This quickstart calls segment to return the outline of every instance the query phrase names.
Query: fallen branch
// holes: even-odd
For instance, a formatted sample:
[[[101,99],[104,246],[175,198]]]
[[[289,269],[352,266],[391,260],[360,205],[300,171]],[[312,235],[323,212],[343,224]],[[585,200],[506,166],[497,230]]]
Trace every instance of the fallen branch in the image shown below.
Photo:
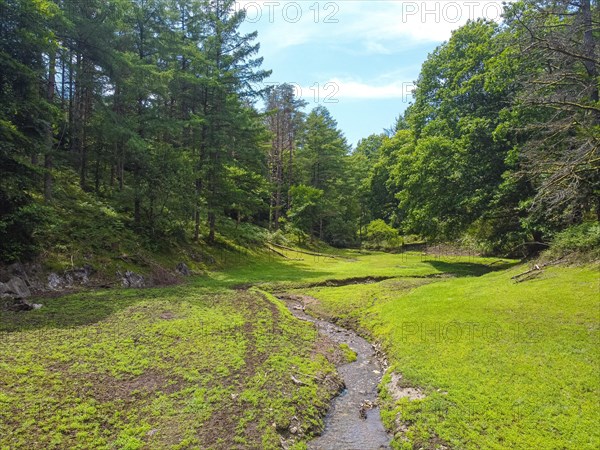
[[[542,270],[540,266],[536,264],[533,268],[524,272],[519,274],[512,277],[510,278],[516,280],[521,277],[529,274],[535,271],[540,271]]]
[[[557,264],[567,256],[570,254],[566,254],[568,255],[564,255],[557,259],[540,265],[536,264],[535,263],[534,267],[524,272],[514,276],[510,278],[519,282],[524,281],[530,278],[531,277],[526,277],[525,279],[519,280],[522,277],[530,274],[537,271],[541,272],[543,268]]]
[[[516,283],[519,283],[531,280],[535,278],[536,278],[544,272],[540,269],[541,270],[532,273],[522,278],[515,280]]]
[[[291,260],[304,260],[300,258],[291,258],[284,254],[284,253],[277,251],[279,250],[274,249],[268,245],[267,244],[267,248],[276,254],[286,259]]]

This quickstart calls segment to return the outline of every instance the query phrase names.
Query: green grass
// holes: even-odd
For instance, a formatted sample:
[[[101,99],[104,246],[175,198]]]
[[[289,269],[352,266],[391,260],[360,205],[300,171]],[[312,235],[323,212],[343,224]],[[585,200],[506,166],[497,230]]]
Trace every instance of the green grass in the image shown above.
[[[596,448],[600,438],[595,426],[600,413],[598,272],[591,268],[551,268],[535,279],[517,284],[510,277],[524,269],[513,261],[465,257],[443,258],[417,253],[398,255],[341,251],[335,259],[285,251],[289,259],[252,252],[212,251],[222,268],[191,279],[187,285],[157,289],[96,291],[37,301],[45,304],[41,310],[24,313],[1,313],[0,325],[0,449],[100,448],[105,449],[280,448],[280,437],[296,426],[298,438],[291,448],[304,448],[304,441],[322,426],[321,416],[336,388],[334,367],[325,357],[341,353],[348,362],[356,356],[344,348],[324,347],[312,325],[296,320],[279,301],[264,291],[298,291],[318,298],[308,309],[314,315],[335,318],[383,342],[393,369],[402,374],[405,385],[420,387],[427,397],[420,401],[395,400],[384,386],[381,395],[382,415],[388,428],[407,427],[394,441],[396,448],[433,448],[441,442],[457,449],[496,448]],[[240,286],[256,285],[262,289],[234,290]]]
[[[243,285],[260,285],[272,290],[283,290],[309,286],[329,280],[342,280],[371,277],[428,277],[448,275],[463,276],[479,275],[494,270],[498,270],[515,265],[514,261],[491,258],[457,257],[444,260],[438,257],[412,252],[397,255],[378,252],[363,252],[348,250],[338,253],[339,258],[331,258],[320,256],[314,256],[292,251],[281,251],[292,259],[286,260],[278,256],[253,253],[242,255],[225,254],[223,258],[228,263],[224,270],[210,272],[204,277],[198,278],[195,282],[197,286],[206,289],[228,288]]]
[[[315,314],[339,318],[364,330],[384,343],[393,370],[402,374],[405,385],[420,387],[427,396],[424,400],[410,401],[405,399],[395,402],[385,388],[382,394],[383,416],[387,426],[397,429],[396,418],[407,424],[407,432],[396,435],[395,448],[435,448],[436,443],[446,443],[453,448],[594,449],[600,447],[600,434],[598,430],[600,382],[598,272],[596,268],[550,268],[536,279],[518,284],[510,279],[524,267],[477,276],[443,280],[397,279],[369,285],[317,288],[303,292],[318,298],[319,303],[310,306]]]
[[[346,343],[342,343],[341,345],[340,343],[340,349],[341,349],[343,353],[345,358],[345,362],[349,362],[347,363],[353,362],[357,360],[357,356],[356,352],[351,349]]]
[[[197,293],[191,286],[165,289],[105,291],[44,300],[44,309],[24,314],[3,313],[0,322],[0,448],[69,449],[208,448],[280,448],[279,431],[286,429],[292,417],[297,417],[301,428],[300,435],[315,433],[321,425],[320,417],[335,387],[316,382],[334,374],[334,367],[315,348],[317,335],[313,326],[296,320],[274,299],[255,292],[224,291],[210,295]],[[291,372],[305,383],[298,388],[290,379]]]

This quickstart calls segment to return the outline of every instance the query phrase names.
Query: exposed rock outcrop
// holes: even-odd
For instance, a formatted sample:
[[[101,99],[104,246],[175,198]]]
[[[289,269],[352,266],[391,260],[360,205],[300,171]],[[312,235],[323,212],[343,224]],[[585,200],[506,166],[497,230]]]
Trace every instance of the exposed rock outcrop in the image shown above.
[[[142,288],[147,286],[145,278],[141,275],[131,271],[126,271],[125,273],[117,272],[117,276],[121,277],[122,287],[138,288]]]
[[[176,271],[180,274],[184,276],[189,276],[192,274],[190,269],[189,268],[184,262],[179,262],[176,267]]]

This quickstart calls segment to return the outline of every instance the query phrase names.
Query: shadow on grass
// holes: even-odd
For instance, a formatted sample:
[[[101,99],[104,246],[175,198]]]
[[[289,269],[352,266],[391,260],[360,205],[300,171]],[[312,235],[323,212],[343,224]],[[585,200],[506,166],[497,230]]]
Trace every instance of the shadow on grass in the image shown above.
[[[0,311],[0,332],[18,332],[50,328],[69,328],[94,324],[103,320],[110,316],[143,300],[153,297],[152,292],[158,289],[111,289],[106,291],[84,292],[52,298],[36,299],[44,305],[41,309],[27,312]]]
[[[510,262],[504,261],[491,265],[479,263],[460,261],[426,260],[422,262],[429,264],[434,268],[442,273],[454,275],[458,277],[481,276],[491,272],[505,270],[519,264],[519,261]]]
[[[14,312],[0,309],[0,341],[2,333],[9,333],[48,329],[64,329],[92,325],[108,318],[113,315],[138,303],[155,299],[176,302],[186,301],[211,307],[220,295],[239,285],[250,285],[275,282],[308,280],[329,275],[327,271],[313,270],[288,262],[258,258],[240,262],[222,271],[203,276],[194,277],[186,284],[174,286],[138,289],[122,289],[116,288],[99,291],[88,291],[51,298],[38,298],[34,301],[44,306],[39,310]]]
[[[155,299],[177,302],[186,301],[205,304],[210,307],[219,295],[236,287],[248,287],[252,285],[261,285],[272,288],[313,286],[319,284],[327,284],[327,280],[337,274],[325,268],[307,265],[308,261],[302,262],[278,260],[274,258],[241,258],[239,262],[233,264],[221,271],[202,276],[195,277],[187,284],[162,288],[134,289],[115,289],[77,293],[55,298],[43,298],[35,301],[43,304],[43,309],[26,312],[12,312],[0,310],[0,333],[36,330],[47,328],[70,328],[89,325],[105,320],[112,315],[143,301]],[[462,277],[473,276],[480,276],[493,271],[503,270],[513,266],[518,262],[501,262],[491,265],[481,263],[458,261],[427,260],[422,262],[430,265],[440,273]],[[360,281],[365,282],[370,281],[372,277],[363,277],[358,280],[345,274],[350,283]]]
[[[206,277],[199,277],[193,281],[194,286],[205,289],[227,289],[272,283],[289,282],[308,282],[330,276],[335,276],[334,272],[312,267],[306,265],[307,261],[282,260],[273,258],[257,258],[241,262],[230,266],[221,271],[213,273]]]

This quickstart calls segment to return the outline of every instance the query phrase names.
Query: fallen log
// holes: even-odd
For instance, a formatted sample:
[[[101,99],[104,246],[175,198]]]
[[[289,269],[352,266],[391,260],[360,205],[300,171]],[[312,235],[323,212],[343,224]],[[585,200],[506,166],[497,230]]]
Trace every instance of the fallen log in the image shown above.
[[[267,245],[267,248],[279,256],[289,260],[304,260],[301,258],[291,258],[286,255],[283,253]]]
[[[543,268],[557,264],[567,256],[569,255],[567,254],[568,255],[564,255],[557,259],[540,265],[536,264],[530,269],[524,272],[511,277],[511,279],[518,281],[516,282],[524,281],[530,277],[528,277],[522,280],[518,280],[522,277],[530,274],[537,271],[541,272]]]

